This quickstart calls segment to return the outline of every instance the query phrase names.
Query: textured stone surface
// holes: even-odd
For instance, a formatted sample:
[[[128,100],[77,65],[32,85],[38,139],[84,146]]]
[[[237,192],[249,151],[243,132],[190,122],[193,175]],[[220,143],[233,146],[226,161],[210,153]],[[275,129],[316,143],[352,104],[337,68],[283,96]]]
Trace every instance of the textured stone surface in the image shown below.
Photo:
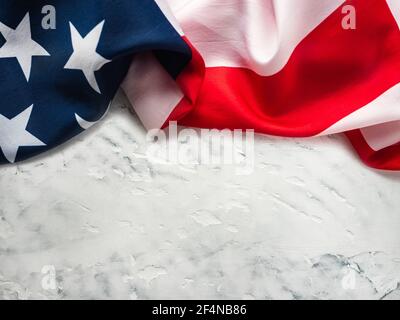
[[[343,137],[328,137],[305,140],[257,137],[254,173],[247,175],[236,175],[230,166],[191,166],[155,164],[146,157],[145,132],[136,119],[118,101],[104,121],[73,141],[49,154],[19,165],[2,167],[0,173],[0,299],[115,298],[133,299],[184,298],[262,299],[266,298],[313,299],[400,299],[400,175],[382,173],[363,167]],[[56,289],[42,286],[47,275],[43,266],[54,267]]]

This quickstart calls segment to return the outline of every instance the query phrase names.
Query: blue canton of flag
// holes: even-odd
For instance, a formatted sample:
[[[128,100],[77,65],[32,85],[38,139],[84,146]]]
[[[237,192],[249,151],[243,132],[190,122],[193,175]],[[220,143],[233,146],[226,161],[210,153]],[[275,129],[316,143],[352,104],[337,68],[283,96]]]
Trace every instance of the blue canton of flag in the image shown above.
[[[84,130],[104,116],[112,99],[122,82],[135,54],[152,51],[172,77],[177,76],[191,58],[191,50],[167,19],[154,0],[61,0],[57,1],[25,0],[0,0],[0,77],[1,81],[0,120],[0,164],[21,161],[48,150],[68,140]],[[48,28],[44,26],[44,8],[53,8],[55,21]]]

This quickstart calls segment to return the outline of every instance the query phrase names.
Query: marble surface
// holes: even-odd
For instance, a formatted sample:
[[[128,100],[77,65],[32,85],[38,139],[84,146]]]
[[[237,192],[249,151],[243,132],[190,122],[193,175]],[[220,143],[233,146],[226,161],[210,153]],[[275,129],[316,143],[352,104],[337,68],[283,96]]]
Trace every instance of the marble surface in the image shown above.
[[[255,171],[249,175],[236,175],[230,166],[192,166],[155,164],[146,157],[145,131],[136,118],[128,112],[123,99],[119,99],[102,122],[73,141],[46,155],[16,166],[0,167],[0,299],[290,299],[400,299],[400,175],[377,172],[362,165],[345,139],[341,136],[299,140],[260,136],[255,139]]]

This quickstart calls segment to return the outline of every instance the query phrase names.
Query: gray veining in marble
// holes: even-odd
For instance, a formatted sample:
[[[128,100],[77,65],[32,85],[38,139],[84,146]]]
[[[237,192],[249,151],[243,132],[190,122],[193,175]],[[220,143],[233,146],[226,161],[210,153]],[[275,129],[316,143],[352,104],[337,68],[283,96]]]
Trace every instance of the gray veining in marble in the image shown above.
[[[400,299],[400,175],[374,171],[362,165],[345,139],[340,136],[301,140],[257,136],[254,174],[245,176],[235,175],[229,166],[191,166],[154,164],[146,158],[145,131],[134,116],[129,114],[121,99],[101,123],[73,141],[46,155],[19,165],[0,167],[0,299],[196,299]]]

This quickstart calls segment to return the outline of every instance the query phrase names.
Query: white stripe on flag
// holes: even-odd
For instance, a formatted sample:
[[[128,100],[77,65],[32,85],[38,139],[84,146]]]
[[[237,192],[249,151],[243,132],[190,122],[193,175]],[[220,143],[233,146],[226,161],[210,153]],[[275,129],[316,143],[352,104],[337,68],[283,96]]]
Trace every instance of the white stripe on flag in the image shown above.
[[[400,120],[400,84],[397,84],[373,101],[365,106],[357,110],[346,117],[345,117],[323,132],[319,135],[333,134],[377,125]]]
[[[398,0],[387,0],[387,2],[394,16],[400,29],[400,1]]]
[[[160,128],[174,109],[177,106],[184,96],[176,82],[161,65],[155,57],[150,53],[137,55],[133,60],[127,75],[121,87],[124,91],[143,124],[148,129]]]
[[[400,121],[396,121],[387,123],[366,128],[362,129],[361,132],[368,144],[374,151],[378,151],[395,144],[400,142]]]
[[[198,0],[194,1],[168,0],[174,13],[186,34],[193,44],[200,52],[205,60],[207,67],[242,67],[251,69],[260,75],[267,76],[273,75],[282,70],[289,60],[294,50],[304,38],[345,2],[345,0],[301,0],[301,5],[292,0],[254,0],[250,1],[236,0]]]

